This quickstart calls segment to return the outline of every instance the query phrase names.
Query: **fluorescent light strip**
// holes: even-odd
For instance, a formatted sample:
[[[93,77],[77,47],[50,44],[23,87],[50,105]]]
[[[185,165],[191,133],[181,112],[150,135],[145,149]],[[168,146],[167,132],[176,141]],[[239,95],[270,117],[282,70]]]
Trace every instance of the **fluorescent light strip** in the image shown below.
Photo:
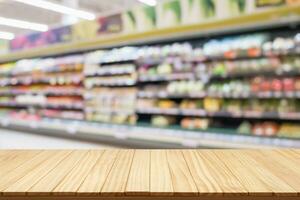
[[[42,31],[43,32],[48,30],[48,26],[43,24],[36,23],[25,21],[14,19],[2,17],[0,17],[0,25],[10,26],[13,27],[27,29],[38,31]]]
[[[25,4],[40,8],[44,9],[49,10],[60,13],[73,16],[84,19],[89,20],[94,20],[96,17],[96,15],[92,13],[76,9],[71,8],[61,5],[53,3],[48,1],[42,0],[13,0],[24,4]]]
[[[0,39],[10,40],[14,39],[15,35],[12,33],[8,32],[0,31]]]
[[[143,3],[149,6],[156,6],[157,5],[157,1],[155,0],[137,0],[140,1],[142,3]]]

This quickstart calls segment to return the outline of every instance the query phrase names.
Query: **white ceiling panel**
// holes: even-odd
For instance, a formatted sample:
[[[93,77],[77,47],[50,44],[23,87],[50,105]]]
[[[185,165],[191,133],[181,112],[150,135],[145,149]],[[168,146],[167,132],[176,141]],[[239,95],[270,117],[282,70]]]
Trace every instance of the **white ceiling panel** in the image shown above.
[[[0,0],[0,16],[3,17],[16,19],[33,22],[44,24],[51,26],[60,24],[62,23],[63,15],[59,13],[54,12],[21,3],[17,2],[13,0]],[[138,0],[78,0],[78,9],[86,11],[92,12],[98,15],[114,12],[131,7],[135,5],[140,4]],[[25,33],[29,31],[27,30],[3,26],[0,25],[0,31],[8,31],[17,34]],[[67,0],[47,0],[52,2],[64,5]],[[72,0],[70,1],[76,1]]]

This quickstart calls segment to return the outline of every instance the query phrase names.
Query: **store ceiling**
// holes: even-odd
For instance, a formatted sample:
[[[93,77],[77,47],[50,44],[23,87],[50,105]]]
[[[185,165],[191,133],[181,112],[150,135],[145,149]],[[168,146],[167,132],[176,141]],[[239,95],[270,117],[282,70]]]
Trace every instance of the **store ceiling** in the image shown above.
[[[40,23],[48,25],[57,25],[62,23],[63,19],[63,14],[61,14],[43,9],[31,6],[11,0],[0,0],[0,16],[3,17],[16,19],[33,22]],[[78,9],[95,13],[96,14],[103,14],[113,12],[130,7],[135,5],[140,4],[138,0],[78,0]],[[20,34],[28,32],[29,30],[16,28],[0,25],[0,31],[4,31],[11,32],[15,34]],[[64,4],[68,1],[74,3],[75,0],[47,0],[55,3]]]

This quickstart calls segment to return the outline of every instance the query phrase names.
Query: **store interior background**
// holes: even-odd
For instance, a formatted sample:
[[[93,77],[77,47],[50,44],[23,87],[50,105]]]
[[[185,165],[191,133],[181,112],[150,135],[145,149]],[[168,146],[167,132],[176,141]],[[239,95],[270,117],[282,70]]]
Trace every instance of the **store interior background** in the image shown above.
[[[300,1],[279,0],[275,1],[245,0],[99,0],[34,0],[30,1],[14,0],[1,0],[0,6],[0,149],[129,148],[272,148],[277,147],[300,148]]]

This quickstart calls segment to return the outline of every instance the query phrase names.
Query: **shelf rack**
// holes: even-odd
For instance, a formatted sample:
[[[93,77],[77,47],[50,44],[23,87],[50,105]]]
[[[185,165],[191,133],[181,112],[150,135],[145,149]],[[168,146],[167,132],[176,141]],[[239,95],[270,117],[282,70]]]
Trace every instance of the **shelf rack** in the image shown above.
[[[126,45],[138,44],[147,42],[172,40],[184,37],[185,38],[218,33],[234,32],[236,30],[247,30],[256,27],[271,27],[283,24],[290,24],[299,23],[300,15],[300,4],[297,5],[274,8],[267,10],[261,11],[251,14],[247,14],[231,18],[211,21],[210,22],[166,28],[153,30],[145,32],[132,33],[126,34],[124,33],[98,37],[94,39],[68,43],[52,45],[48,47],[35,48],[24,51],[11,52],[11,53],[0,55],[0,63],[3,63],[26,58],[40,57],[84,51],[100,48],[105,48]]]
[[[268,138],[243,135],[223,134],[215,132],[197,131],[192,131],[180,129],[167,129],[143,126],[116,125],[77,121],[59,120],[46,118],[39,122],[31,122],[20,120],[0,119],[0,126],[8,128],[20,128],[34,132],[83,139],[89,139],[95,141],[108,141],[130,145],[145,147],[145,146],[161,148],[184,148],[188,147],[195,148],[203,147],[222,148],[253,148],[272,147],[276,146],[281,147],[300,147],[300,141],[291,139],[279,138]],[[169,41],[182,38],[190,38],[202,36],[209,34],[226,33],[234,33],[235,31],[248,30],[259,27],[266,27],[279,26],[283,24],[299,24],[300,20],[300,5],[286,7],[280,7],[258,12],[254,14],[249,14],[228,19],[223,19],[205,23],[160,29],[145,32],[125,34],[124,33],[107,36],[102,36],[95,39],[69,43],[52,45],[48,47],[36,48],[24,51],[14,52],[4,55],[0,55],[0,63],[8,62],[26,58],[41,57],[55,55],[72,53],[90,50],[98,48],[108,48],[126,45],[135,45],[145,43],[164,41]]]
[[[137,126],[110,124],[68,120],[54,119],[46,118],[39,122],[35,121],[28,122],[27,120],[11,120],[7,118],[0,118],[0,125],[1,127],[25,131],[26,130],[36,133],[78,139],[106,142],[137,148],[190,148],[268,148],[273,147],[300,148],[300,140],[274,137],[275,138],[265,137],[259,137],[247,135],[240,135],[227,133],[201,132],[185,130],[176,128],[172,129],[157,128],[141,125]]]

